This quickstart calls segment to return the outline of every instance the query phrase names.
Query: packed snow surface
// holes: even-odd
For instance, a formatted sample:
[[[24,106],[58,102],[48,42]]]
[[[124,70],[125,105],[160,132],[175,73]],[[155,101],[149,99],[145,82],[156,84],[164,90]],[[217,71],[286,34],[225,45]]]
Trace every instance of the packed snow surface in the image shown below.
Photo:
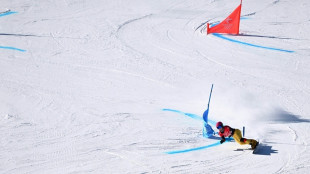
[[[59,0],[52,1],[22,0],[1,0],[0,16],[0,173],[6,174],[41,173],[217,173],[308,173],[310,169],[310,109],[309,105],[310,91],[310,1],[306,0],[285,1],[281,0],[243,0],[242,5],[240,32],[239,36],[206,34],[206,23],[217,23],[223,20],[240,4],[239,0]],[[206,109],[212,84],[214,84],[209,113],[210,125],[216,130],[214,122],[218,121],[241,130],[245,126],[245,137],[257,139],[261,142],[260,153],[254,155],[247,145],[242,146],[233,141],[219,144],[219,137],[206,138],[202,136],[203,121],[189,116],[201,116]],[[196,149],[174,154],[166,153],[170,151]]]

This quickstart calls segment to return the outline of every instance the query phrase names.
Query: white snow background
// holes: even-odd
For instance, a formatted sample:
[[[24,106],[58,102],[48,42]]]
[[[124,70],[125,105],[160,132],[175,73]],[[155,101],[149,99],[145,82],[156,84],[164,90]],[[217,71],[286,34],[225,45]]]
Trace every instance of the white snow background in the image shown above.
[[[310,169],[310,109],[309,105],[310,91],[310,1],[306,0],[285,1],[281,0],[244,0],[241,13],[240,36],[221,35],[239,41],[233,42],[214,35],[206,35],[205,24],[208,21],[212,23],[223,20],[240,4],[239,0],[57,0],[1,0],[0,27],[0,173],[6,174],[45,173],[230,173],[308,173]],[[257,139],[261,142],[261,153],[253,155],[248,145],[242,146],[233,142],[189,152],[170,154],[165,152],[203,147],[218,142],[219,138],[207,139],[202,136],[203,122],[175,112],[164,111],[163,109],[172,109],[201,116],[207,107],[210,89],[214,85],[210,106],[209,120],[220,121],[235,128],[246,128],[245,137]],[[267,48],[274,48],[291,51],[272,50]],[[245,45],[240,42],[248,43],[253,45]]]

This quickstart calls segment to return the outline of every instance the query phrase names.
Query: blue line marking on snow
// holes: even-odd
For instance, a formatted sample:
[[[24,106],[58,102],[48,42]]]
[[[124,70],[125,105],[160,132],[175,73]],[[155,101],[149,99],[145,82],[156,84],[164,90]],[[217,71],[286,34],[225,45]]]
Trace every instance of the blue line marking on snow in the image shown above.
[[[173,151],[165,152],[167,154],[173,154],[184,153],[194,151],[201,150],[216,146],[221,145],[220,142],[217,142],[209,145],[193,148],[181,150],[177,150]],[[177,113],[183,115],[188,116],[196,120],[202,121],[204,122],[203,118],[195,114],[187,113],[177,110],[171,109],[161,109],[164,111],[168,111]],[[216,123],[215,121],[207,119],[210,124],[215,125]]]
[[[9,11],[1,14],[0,13],[0,17],[1,17],[13,14],[17,13],[18,12]]]
[[[187,149],[183,150],[179,150],[166,152],[164,153],[168,154],[173,154],[184,153],[194,151],[205,149],[216,146],[221,145],[220,142],[218,142],[205,146],[203,146],[195,148]]]
[[[213,24],[209,27],[211,28],[219,24],[221,22],[217,22]]]
[[[210,120],[208,118],[208,123],[209,123],[215,126],[216,125],[216,121]]]
[[[250,19],[248,17],[240,17],[241,21],[242,20]]]
[[[24,52],[27,50],[25,50],[13,47],[4,46],[0,46],[1,49],[7,49],[19,51]],[[6,11],[8,12],[1,13],[0,16],[1,17],[13,14],[17,13],[18,12],[10,11]]]
[[[192,118],[196,120],[199,120],[204,121],[202,117],[195,114],[187,113],[177,110],[171,109],[161,109],[164,111],[168,111],[173,112],[187,116]],[[217,124],[216,123],[216,121],[210,120],[207,121],[213,125]]]
[[[269,47],[262,46],[249,43],[240,41],[226,37],[222,35],[217,33],[213,33],[213,35],[222,39],[224,39],[232,42],[241,44],[254,47],[266,49],[277,51],[279,51],[291,53],[296,52],[294,51],[281,49]]]
[[[168,109],[161,109],[164,111],[168,111],[178,113],[183,115],[188,116],[194,119],[198,120],[202,120],[203,122],[203,118],[197,115],[189,113],[186,113],[178,110]]]
[[[26,50],[21,49],[13,47],[0,46],[0,48],[5,49],[15,50],[18,51],[25,52]]]
[[[164,152],[167,154],[173,154],[184,153],[194,151],[201,150],[217,146],[221,145],[220,141],[218,141],[218,142],[204,146],[193,148],[181,150],[179,150]],[[230,138],[226,138],[226,142],[223,143],[234,141],[233,140],[233,138],[229,137]]]

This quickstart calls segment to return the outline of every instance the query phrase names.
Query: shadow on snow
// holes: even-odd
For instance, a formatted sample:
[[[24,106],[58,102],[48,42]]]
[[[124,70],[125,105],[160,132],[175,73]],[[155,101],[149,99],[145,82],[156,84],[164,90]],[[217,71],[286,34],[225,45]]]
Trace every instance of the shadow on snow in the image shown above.
[[[272,146],[266,145],[267,144],[262,144],[260,143],[256,153],[254,154],[257,155],[269,155],[269,156],[274,153],[278,153],[278,150],[272,149]],[[252,152],[252,149],[237,149],[233,151],[240,151],[251,150]]]
[[[295,115],[291,113],[281,110],[277,110],[270,118],[269,121],[273,122],[288,123],[295,123],[310,122],[310,120],[308,119],[299,118],[301,117],[296,115]]]

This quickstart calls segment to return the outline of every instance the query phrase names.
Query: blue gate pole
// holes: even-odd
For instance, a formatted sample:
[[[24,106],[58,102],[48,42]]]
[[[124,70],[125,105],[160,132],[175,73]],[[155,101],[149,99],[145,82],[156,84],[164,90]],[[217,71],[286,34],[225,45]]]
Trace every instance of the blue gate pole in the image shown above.
[[[243,125],[243,138],[245,135],[245,127]]]

